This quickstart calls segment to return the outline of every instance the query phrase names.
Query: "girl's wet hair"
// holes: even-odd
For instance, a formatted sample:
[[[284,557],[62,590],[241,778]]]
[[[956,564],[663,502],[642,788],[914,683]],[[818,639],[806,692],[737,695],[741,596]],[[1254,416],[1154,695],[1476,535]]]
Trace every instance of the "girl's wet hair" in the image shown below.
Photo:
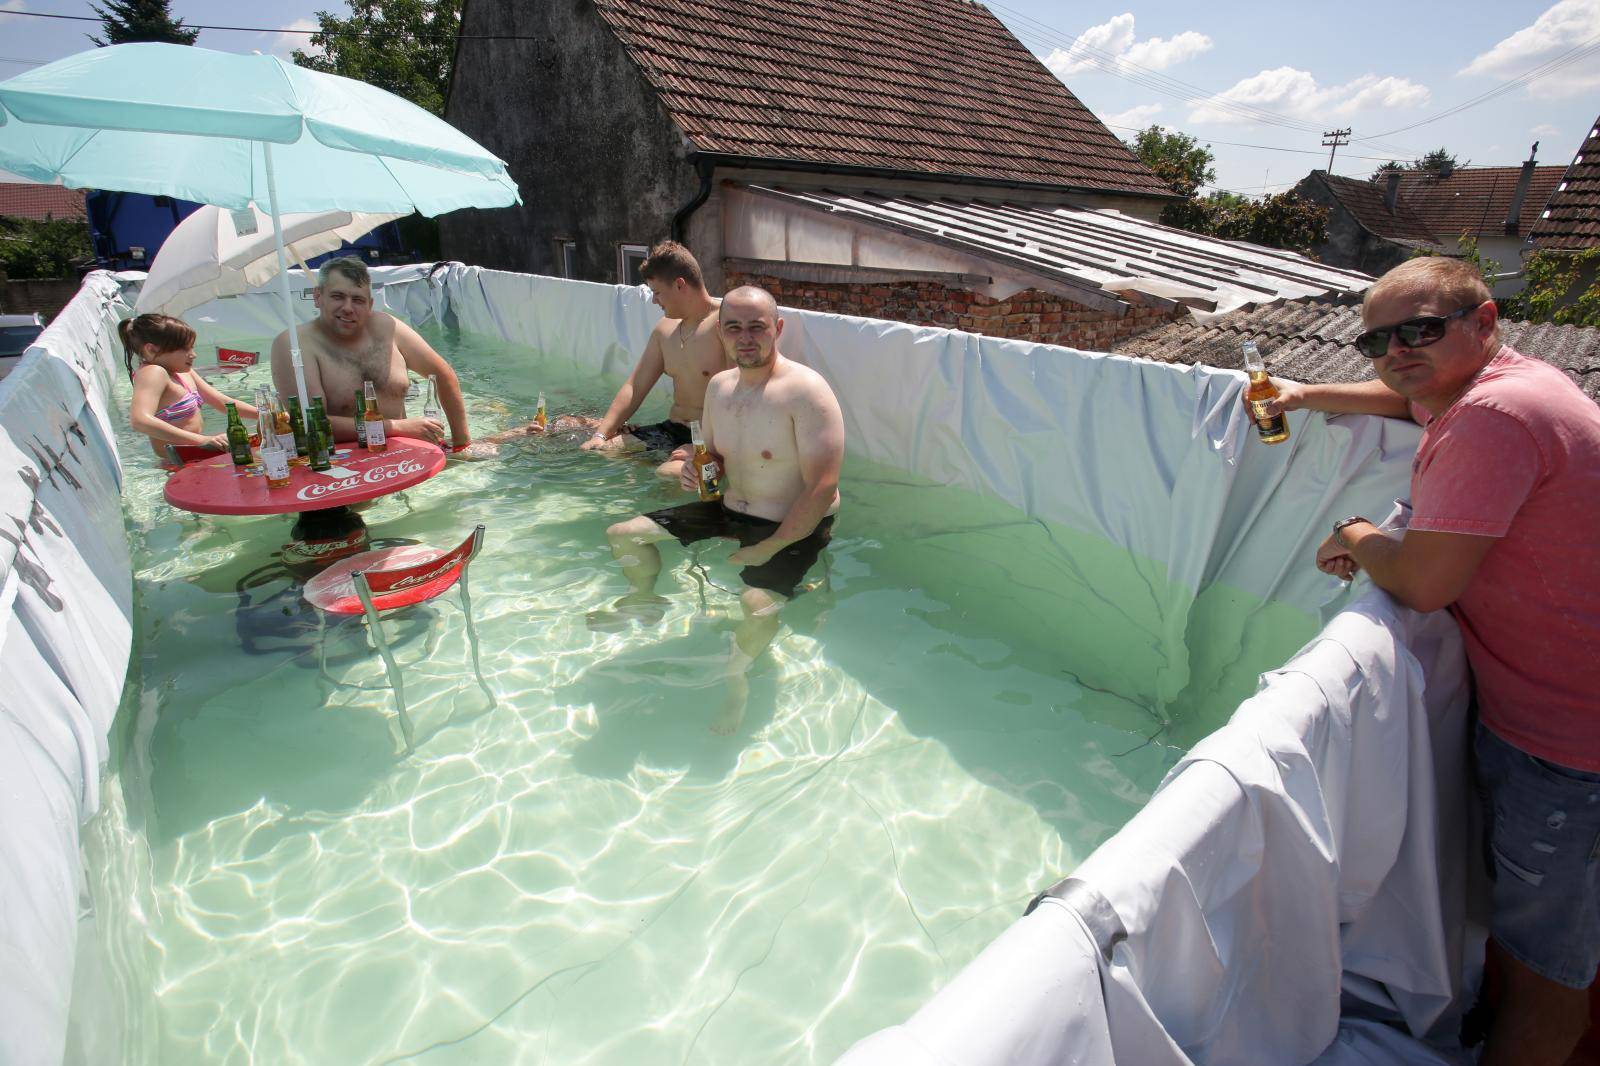
[[[196,341],[196,331],[180,318],[163,314],[142,314],[119,323],[118,331],[125,350],[125,361],[130,378],[133,377],[136,357],[142,364],[144,344],[154,344],[160,353],[190,349]]]

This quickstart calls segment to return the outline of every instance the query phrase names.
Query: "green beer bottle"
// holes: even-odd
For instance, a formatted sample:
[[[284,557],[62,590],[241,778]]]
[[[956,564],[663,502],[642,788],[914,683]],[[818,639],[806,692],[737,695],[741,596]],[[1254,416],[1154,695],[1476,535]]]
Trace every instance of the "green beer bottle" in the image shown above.
[[[355,400],[354,417],[357,446],[364,449],[367,445],[367,437],[364,413],[365,409],[365,401],[364,390],[358,387],[355,391]]]
[[[323,398],[319,396],[311,398],[311,409],[306,429],[310,454],[310,469],[323,472],[331,467],[331,434],[327,430],[327,420],[325,415]]]
[[[227,428],[226,432],[231,456],[236,467],[250,467],[254,461],[249,441],[249,433],[242,421],[235,403],[230,402],[226,404],[227,418]]]
[[[295,457],[292,462],[297,461],[297,465],[306,463],[309,453],[309,442],[307,436],[307,426],[298,396],[291,395],[288,400],[288,405],[295,444]]]

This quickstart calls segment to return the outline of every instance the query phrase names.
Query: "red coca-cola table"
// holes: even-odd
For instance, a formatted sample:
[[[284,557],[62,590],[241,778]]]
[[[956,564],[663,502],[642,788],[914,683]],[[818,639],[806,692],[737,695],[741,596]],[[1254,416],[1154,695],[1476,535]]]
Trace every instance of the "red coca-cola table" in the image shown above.
[[[196,513],[228,515],[284,514],[337,507],[375,498],[414,486],[438,473],[447,463],[442,448],[415,438],[390,436],[385,452],[369,452],[350,443],[341,443],[333,468],[349,472],[341,476],[330,476],[333,472],[313,472],[306,466],[290,466],[290,485],[270,490],[263,475],[241,475],[226,452],[217,458],[189,463],[168,478],[163,492],[168,504]]]

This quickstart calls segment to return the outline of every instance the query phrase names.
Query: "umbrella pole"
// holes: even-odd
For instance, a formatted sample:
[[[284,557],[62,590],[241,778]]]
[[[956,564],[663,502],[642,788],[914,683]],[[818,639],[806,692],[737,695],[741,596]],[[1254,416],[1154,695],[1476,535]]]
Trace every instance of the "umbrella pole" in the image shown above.
[[[308,419],[310,414],[310,406],[303,370],[303,361],[298,339],[298,331],[293,298],[287,273],[288,266],[277,199],[271,148],[270,143],[261,141],[264,157],[264,163],[279,272],[280,286],[288,328],[288,339],[296,386],[301,408]]]

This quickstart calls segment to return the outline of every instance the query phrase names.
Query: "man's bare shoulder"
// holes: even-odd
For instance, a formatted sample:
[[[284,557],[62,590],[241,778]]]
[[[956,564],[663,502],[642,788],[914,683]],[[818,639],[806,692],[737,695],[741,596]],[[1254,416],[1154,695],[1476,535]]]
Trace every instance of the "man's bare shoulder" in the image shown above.
[[[729,393],[735,386],[739,379],[739,372],[736,366],[714,374],[707,382],[707,393],[708,397],[714,392],[720,397]]]
[[[784,369],[784,396],[787,401],[810,406],[819,402],[836,403],[836,397],[830,385],[822,375],[810,367],[786,358]]]

